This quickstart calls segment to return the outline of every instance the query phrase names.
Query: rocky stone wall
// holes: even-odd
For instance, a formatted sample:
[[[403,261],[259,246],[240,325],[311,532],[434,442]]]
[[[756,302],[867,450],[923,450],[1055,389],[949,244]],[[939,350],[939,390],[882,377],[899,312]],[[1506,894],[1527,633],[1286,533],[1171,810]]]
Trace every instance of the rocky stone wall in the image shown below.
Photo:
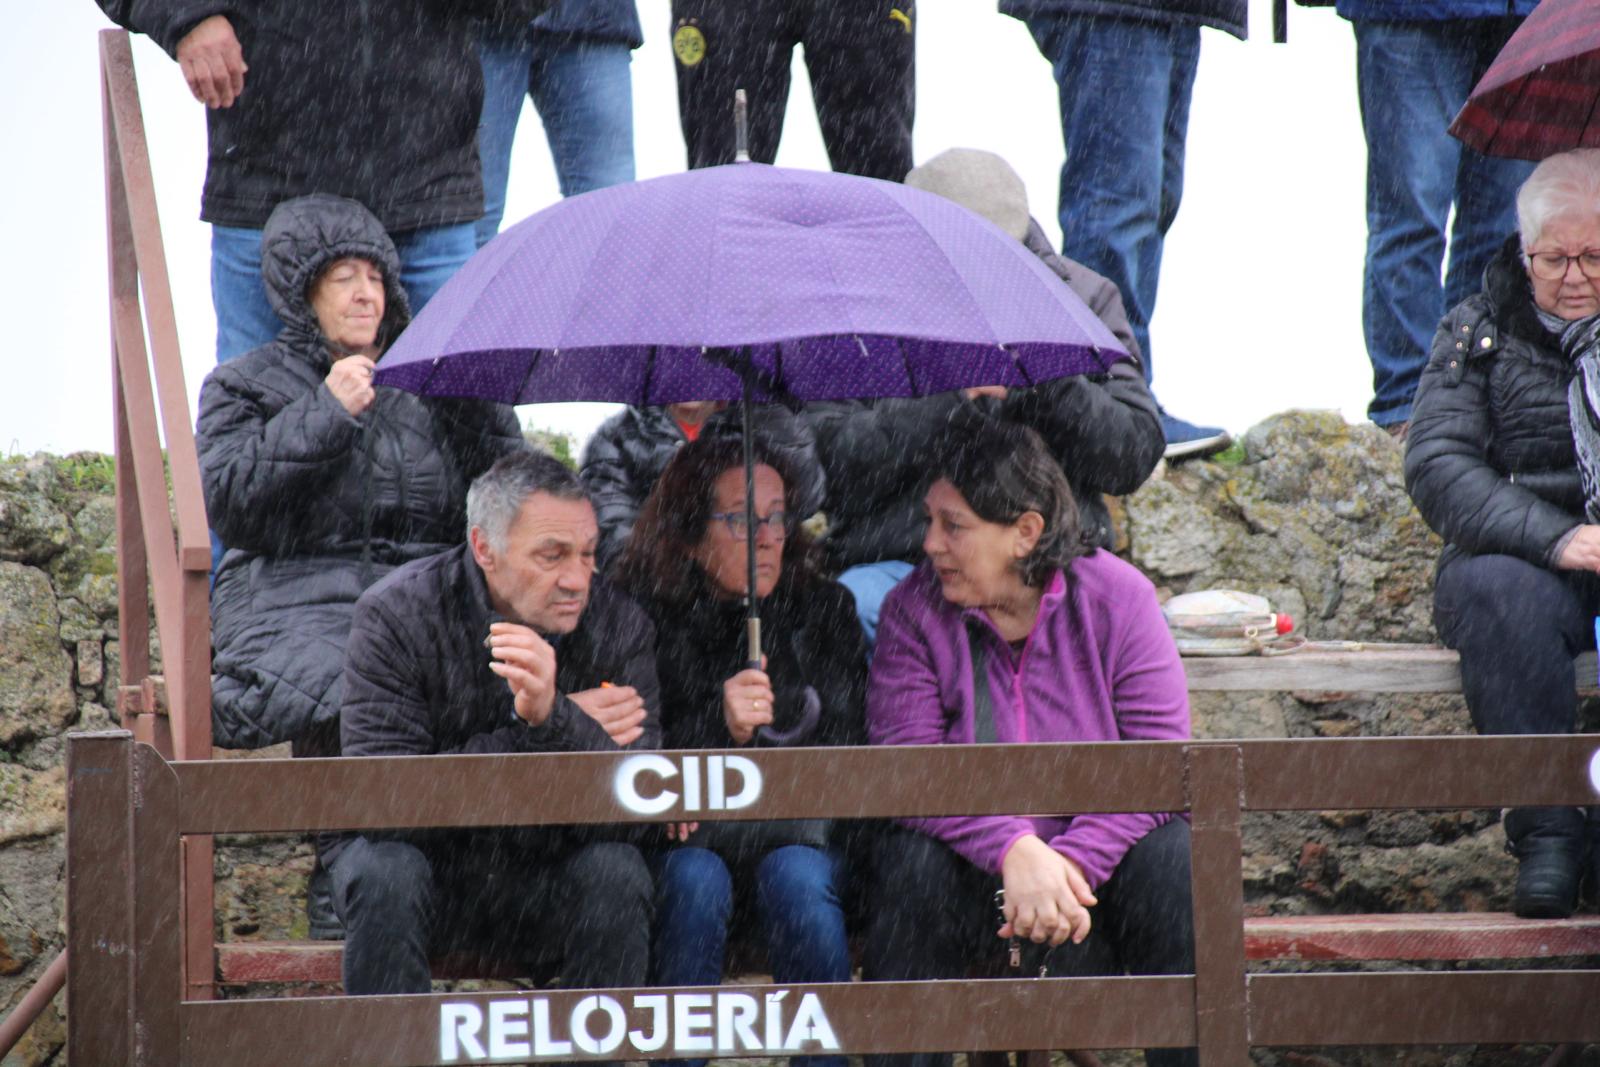
[[[1430,642],[1431,571],[1439,545],[1408,503],[1400,474],[1400,446],[1372,425],[1350,426],[1331,413],[1292,413],[1266,421],[1216,461],[1190,462],[1162,471],[1116,510],[1122,551],[1168,593],[1229,586],[1268,595],[1313,638]],[[62,946],[64,733],[112,726],[118,665],[111,468],[105,456],[81,455],[0,461],[0,1010],[9,1010]],[[1249,911],[1256,914],[1300,914],[1339,911],[1507,909],[1514,871],[1495,812],[1372,814],[1332,811],[1249,817],[1243,874]],[[1195,729],[1203,737],[1297,737],[1467,733],[1471,727],[1457,695],[1196,694]],[[218,850],[217,934],[224,939],[304,937],[303,893],[311,852],[299,839],[232,838]],[[1532,1064],[1542,1061],[1540,1049],[1512,1050],[1259,1052],[1264,1064]],[[59,1000],[1,1067],[63,1063],[64,1027]],[[1600,730],[1600,703],[1588,701],[1580,714],[1585,729]]]

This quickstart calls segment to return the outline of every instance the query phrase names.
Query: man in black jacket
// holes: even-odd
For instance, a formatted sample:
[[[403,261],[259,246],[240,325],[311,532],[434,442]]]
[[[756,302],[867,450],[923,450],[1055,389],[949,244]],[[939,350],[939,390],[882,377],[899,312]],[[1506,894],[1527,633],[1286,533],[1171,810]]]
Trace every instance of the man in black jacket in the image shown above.
[[[212,288],[218,323],[219,363],[270,341],[280,327],[262,291],[259,265],[261,228],[278,202],[313,193],[331,193],[360,201],[377,216],[400,250],[403,283],[415,312],[475,250],[473,223],[484,211],[476,135],[484,92],[472,16],[529,20],[548,6],[548,0],[390,0],[356,3],[316,3],[292,0],[96,0],[113,22],[149,36],[177,60],[192,92],[207,108],[209,151],[200,217],[213,225]]]
[[[360,599],[349,644],[341,735],[345,757],[658,748],[660,740],[653,626],[637,604],[593,575],[597,530],[593,510],[575,476],[550,455],[527,452],[504,457],[474,482],[468,497],[469,544],[400,568]],[[337,903],[345,923],[344,984],[350,994],[426,992],[430,950],[482,947],[536,967],[559,965],[564,985],[582,988],[638,986],[646,981],[652,888],[645,862],[622,830],[524,829],[352,835],[328,849]]]

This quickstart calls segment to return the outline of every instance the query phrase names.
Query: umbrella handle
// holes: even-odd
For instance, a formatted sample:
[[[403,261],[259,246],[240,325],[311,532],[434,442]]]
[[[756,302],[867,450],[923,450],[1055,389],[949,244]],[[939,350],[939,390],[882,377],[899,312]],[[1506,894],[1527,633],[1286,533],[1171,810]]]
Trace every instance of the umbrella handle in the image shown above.
[[[747,108],[747,96],[744,89],[739,88],[735,90],[734,109],[735,140],[736,144],[735,162],[749,162]]]
[[[746,664],[746,669],[760,669],[762,656],[760,631],[761,625],[759,617],[752,617],[746,619],[748,654]]]

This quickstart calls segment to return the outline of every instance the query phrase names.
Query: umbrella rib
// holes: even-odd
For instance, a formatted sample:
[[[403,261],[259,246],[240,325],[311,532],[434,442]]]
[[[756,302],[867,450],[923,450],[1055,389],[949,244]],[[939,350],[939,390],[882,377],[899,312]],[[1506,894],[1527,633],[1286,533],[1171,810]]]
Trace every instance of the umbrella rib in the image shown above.
[[[652,406],[651,383],[654,373],[658,351],[658,346],[650,345],[648,351],[644,376],[642,384],[641,406]]]
[[[512,401],[513,404],[530,402],[522,399],[531,379],[539,358],[540,349],[534,349],[529,361],[521,384],[515,394],[516,399]]]
[[[894,339],[901,357],[906,376],[911,389],[910,395],[914,397],[921,395],[917,387],[916,378],[911,361],[907,358],[905,345],[903,339],[896,337]]]

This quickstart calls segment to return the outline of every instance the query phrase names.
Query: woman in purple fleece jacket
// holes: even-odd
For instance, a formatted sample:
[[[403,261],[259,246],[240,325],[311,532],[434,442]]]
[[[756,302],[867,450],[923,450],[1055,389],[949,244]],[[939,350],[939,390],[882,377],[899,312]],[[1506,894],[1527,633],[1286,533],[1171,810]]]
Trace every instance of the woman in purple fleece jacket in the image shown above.
[[[1015,424],[986,420],[955,433],[926,496],[925,560],[884,602],[868,694],[868,730],[875,744],[938,744],[1183,739],[1190,736],[1186,677],[1149,580],[1121,559],[1083,543],[1070,488],[1035,432]],[[868,932],[864,972],[869,981],[960,978],[982,958],[1004,952],[1008,938],[1032,942],[1029,974],[1045,963],[1051,974],[1188,973],[1193,971],[1188,824],[1169,814],[1088,814],[1071,817],[962,817],[906,819],[878,848],[876,908]],[[1195,1063],[1193,1050],[1151,1049],[1146,1062],[1156,1065]],[[949,1063],[947,1054],[883,1058],[878,1062]],[[995,911],[995,890],[1004,888],[1003,916]]]

